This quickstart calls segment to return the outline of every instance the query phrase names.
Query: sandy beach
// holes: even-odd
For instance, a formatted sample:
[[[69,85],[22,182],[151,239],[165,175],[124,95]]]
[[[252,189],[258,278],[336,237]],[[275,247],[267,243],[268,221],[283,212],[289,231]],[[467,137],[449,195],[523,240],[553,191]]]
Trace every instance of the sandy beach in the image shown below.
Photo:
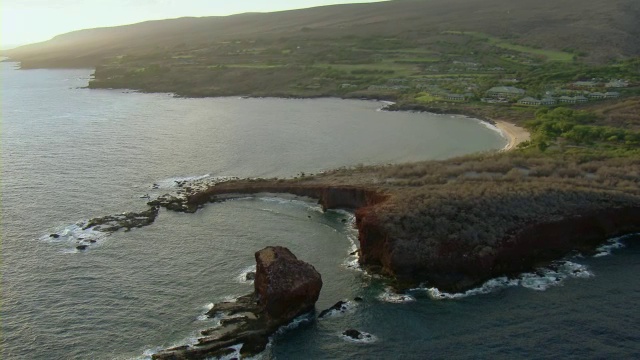
[[[495,120],[495,126],[500,129],[504,136],[508,139],[508,143],[502,151],[508,151],[513,149],[519,144],[530,139],[530,135],[527,130],[514,124],[505,121]]]

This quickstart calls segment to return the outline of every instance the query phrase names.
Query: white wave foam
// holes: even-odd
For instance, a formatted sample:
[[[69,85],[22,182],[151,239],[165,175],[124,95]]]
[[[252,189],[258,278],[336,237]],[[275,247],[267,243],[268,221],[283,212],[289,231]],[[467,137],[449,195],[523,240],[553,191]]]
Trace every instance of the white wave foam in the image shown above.
[[[506,277],[495,278],[487,281],[481,286],[462,293],[447,293],[433,287],[429,288],[420,288],[412,289],[412,291],[426,291],[431,298],[436,300],[449,299],[459,299],[471,296],[491,293],[495,291],[509,287],[517,286],[521,286],[532,290],[541,291],[547,290],[549,287],[561,285],[566,278],[586,278],[594,276],[585,265],[580,264],[569,261],[562,261],[548,268],[544,268],[540,269],[534,273],[523,273],[518,278],[510,279]]]
[[[509,279],[506,277],[500,277],[489,280],[481,286],[477,288],[471,289],[463,293],[451,293],[443,292],[434,287],[428,288],[420,288],[412,289],[412,291],[427,291],[428,295],[433,299],[458,299],[471,296],[490,293],[499,289],[518,285],[518,279]]]
[[[214,317],[210,317],[206,315],[214,306],[214,304],[213,303],[209,303],[202,307],[203,311],[204,309],[204,314],[199,315],[196,319],[199,321],[212,321],[215,323],[214,327],[216,327],[220,325],[220,320],[222,319],[223,315],[222,313],[216,313]]]
[[[383,293],[378,296],[378,299],[384,302],[393,303],[406,303],[416,301],[415,297],[408,294],[399,294],[393,291],[393,288],[387,287]]]
[[[247,277],[248,273],[253,272],[255,275],[256,269],[256,264],[249,266],[242,270],[242,272],[236,277],[236,281],[243,284],[253,284],[255,280],[248,280]]]
[[[172,189],[177,188],[180,183],[189,183],[206,179],[210,178],[211,176],[209,173],[204,175],[195,176],[177,177],[173,177],[160,180],[155,182],[153,187],[160,189]]]
[[[244,344],[240,343],[229,347],[227,348],[235,350],[231,353],[227,355],[220,357],[216,359],[223,360],[227,360],[242,359],[240,352],[241,349]]]
[[[607,256],[612,254],[613,250],[624,248],[625,246],[626,245],[621,242],[625,237],[619,237],[617,238],[609,239],[606,244],[605,244],[601,246],[596,249],[597,253],[593,256],[596,257],[600,257]]]
[[[357,343],[372,343],[378,341],[378,339],[376,336],[366,332],[360,331],[357,339],[346,335],[343,333],[339,333],[339,337],[347,341]]]
[[[275,334],[280,335],[290,330],[292,330],[298,327],[303,324],[311,322],[315,317],[313,313],[306,313],[295,318],[289,323],[280,327],[276,332]]]
[[[510,141],[510,136],[504,131],[497,126],[487,121],[481,120],[476,118],[468,117],[465,116],[465,118],[473,120],[480,123],[482,125],[488,129],[496,132],[508,142]],[[509,144],[507,143],[503,149],[504,150],[508,148]]]
[[[143,351],[143,355],[140,357],[135,358],[135,360],[151,360],[153,355],[163,350],[163,348],[159,346],[155,347],[146,349]]]
[[[359,262],[359,258],[356,256],[350,256],[343,262],[343,266],[349,269],[357,271],[364,272]]]
[[[76,253],[81,252],[75,247],[80,245],[93,246],[101,244],[106,237],[110,235],[109,233],[93,230],[93,228],[83,229],[83,226],[85,226],[86,222],[82,221],[75,224],[69,225],[51,234],[44,235],[39,238],[42,241],[53,243],[65,243],[74,247],[72,249],[62,250],[66,253]],[[51,237],[52,234],[56,234],[58,237]]]
[[[394,104],[395,104],[395,102],[389,101],[380,100],[379,102],[383,105],[375,110],[378,111],[383,111],[390,106]]]

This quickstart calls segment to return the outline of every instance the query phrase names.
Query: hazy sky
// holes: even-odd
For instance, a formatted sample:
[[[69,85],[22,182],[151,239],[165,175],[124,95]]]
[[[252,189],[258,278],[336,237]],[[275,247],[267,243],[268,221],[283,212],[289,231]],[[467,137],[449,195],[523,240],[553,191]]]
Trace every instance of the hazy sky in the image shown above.
[[[0,47],[5,48],[10,46],[47,40],[56,35],[80,29],[127,24],[149,20],[193,16],[226,15],[245,12],[264,12],[342,3],[373,2],[377,0],[182,0],[0,0]]]

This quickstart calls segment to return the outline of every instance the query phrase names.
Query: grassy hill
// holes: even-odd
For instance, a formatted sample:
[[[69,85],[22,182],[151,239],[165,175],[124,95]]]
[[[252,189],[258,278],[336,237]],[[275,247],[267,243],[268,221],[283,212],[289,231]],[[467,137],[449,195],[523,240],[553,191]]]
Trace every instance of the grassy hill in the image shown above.
[[[562,1],[544,0],[526,0],[515,2],[511,0],[396,0],[383,3],[339,5],[270,13],[251,13],[222,17],[185,18],[147,22],[123,26],[83,30],[57,36],[49,41],[25,46],[4,52],[8,57],[23,61],[23,67],[65,67],[96,66],[106,58],[122,55],[136,55],[188,48],[206,49],[215,47],[221,42],[235,40],[278,41],[285,39],[311,40],[380,36],[416,41],[451,31],[485,34],[488,41],[517,50],[521,47],[580,53],[589,62],[604,62],[610,59],[640,55],[640,44],[637,40],[640,35],[640,3],[634,0],[566,0]]]

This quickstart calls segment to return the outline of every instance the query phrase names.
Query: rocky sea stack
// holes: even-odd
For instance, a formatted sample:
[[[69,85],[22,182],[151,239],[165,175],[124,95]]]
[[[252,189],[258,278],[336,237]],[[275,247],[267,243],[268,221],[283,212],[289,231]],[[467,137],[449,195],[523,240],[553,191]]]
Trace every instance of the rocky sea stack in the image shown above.
[[[314,267],[300,260],[285,247],[268,247],[255,253],[257,268],[254,285],[259,304],[263,307],[267,316],[274,320],[281,319],[291,319],[302,313],[312,310],[318,298],[322,285],[321,277]]]
[[[255,291],[234,301],[215,304],[206,316],[221,318],[219,326],[202,331],[197,344],[180,346],[163,350],[152,356],[153,359],[201,359],[227,355],[234,352],[233,346],[242,344],[240,351],[241,356],[252,356],[264,350],[268,343],[268,339],[280,326],[285,325],[298,316],[313,310],[322,286],[321,276],[312,265],[300,260],[285,247],[267,247],[255,253],[257,265],[254,285]]]

